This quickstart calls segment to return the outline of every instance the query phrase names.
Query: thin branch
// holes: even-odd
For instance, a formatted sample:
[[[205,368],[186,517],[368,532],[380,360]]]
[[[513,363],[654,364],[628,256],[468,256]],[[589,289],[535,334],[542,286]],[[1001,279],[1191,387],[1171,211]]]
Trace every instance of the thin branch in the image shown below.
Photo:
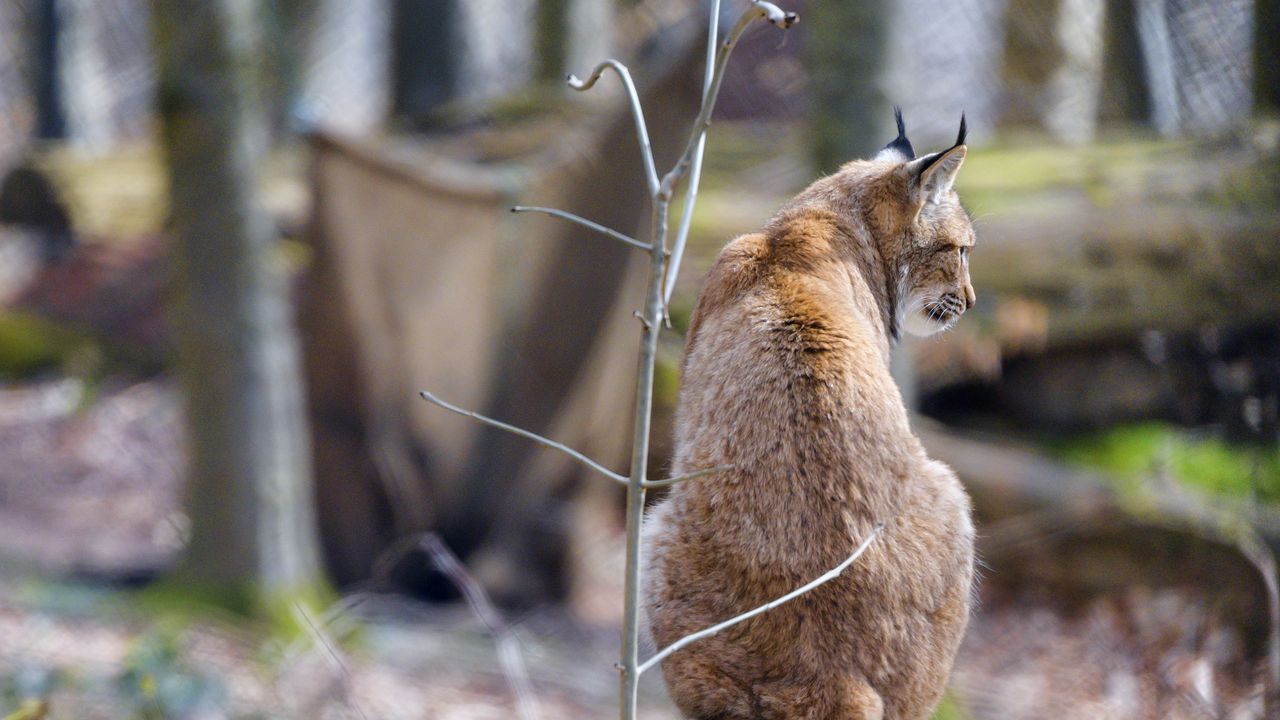
[[[424,399],[445,409],[517,435],[533,440],[543,445],[561,451],[618,483],[625,485],[629,482],[628,478],[607,468],[583,454],[561,443],[549,439],[529,431],[479,414],[459,407],[442,400],[427,391],[421,391],[420,396]]]
[[[499,663],[515,697],[521,718],[525,720],[537,720],[539,715],[536,701],[525,664],[514,635],[493,606],[483,588],[466,570],[460,561],[437,535],[429,533],[421,541],[421,546],[439,570],[449,577],[462,593],[475,614],[487,626],[497,645]]]
[[[1236,548],[1260,573],[1267,596],[1267,607],[1270,623],[1266,645],[1267,649],[1266,670],[1263,675],[1263,699],[1265,716],[1274,716],[1280,708],[1280,583],[1277,579],[1277,566],[1275,554],[1250,523],[1242,519],[1233,519]]]
[[[682,475],[659,480],[649,480],[644,483],[644,487],[651,489],[665,487],[687,480],[693,479],[711,474],[723,472],[734,469],[735,465],[722,465]]]
[[[772,3],[761,0],[753,0],[752,5],[743,12],[720,47],[712,74],[711,86],[705,94],[702,106],[685,149],[675,167],[662,178],[659,192],[666,197],[670,197],[676,183],[682,178],[692,165],[693,156],[700,141],[710,124],[711,115],[719,93],[728,59],[741,36],[752,23],[758,20],[764,20],[782,29],[788,29],[799,20],[795,13],[785,12]]]
[[[643,111],[635,85],[626,66],[617,60],[609,59],[597,65],[585,81],[572,74],[567,77],[568,85],[574,90],[585,91],[593,87],[606,69],[614,70],[625,87],[636,127],[637,136],[641,146],[646,178],[651,196],[659,192],[660,185]]]
[[[368,720],[368,716],[355,700],[352,690],[353,682],[352,674],[333,643],[328,638],[322,630],[317,626],[301,603],[295,602],[293,606],[295,615],[301,618],[312,634],[315,641],[325,649],[342,674],[344,679],[343,688],[348,704],[355,709],[362,719]]]
[[[713,626],[686,636],[678,640],[649,659],[639,666],[637,673],[641,674],[677,651],[698,640],[715,635],[724,630],[775,608],[808,592],[836,578],[863,554],[884,528],[882,523],[876,525],[870,534],[847,559],[823,575],[787,594],[740,615]]]
[[[676,279],[687,241],[699,186],[706,141],[706,132],[699,134],[692,162],[681,219],[677,227],[670,260],[667,267],[667,276],[664,281],[664,306],[668,306],[675,287]],[[701,101],[704,106],[712,85],[719,29],[720,0],[712,0],[710,10],[704,72],[703,91]]]
[[[553,208],[524,206],[513,206],[510,211],[514,213],[533,212],[542,213],[564,219],[578,224],[617,240],[645,251],[650,249],[649,245],[609,228],[571,213]]]

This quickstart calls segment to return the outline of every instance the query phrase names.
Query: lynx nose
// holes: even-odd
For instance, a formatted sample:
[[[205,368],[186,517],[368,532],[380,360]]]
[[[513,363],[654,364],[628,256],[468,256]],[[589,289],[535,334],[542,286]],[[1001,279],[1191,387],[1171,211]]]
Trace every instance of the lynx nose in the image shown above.
[[[976,294],[971,284],[965,284],[963,293],[966,306],[966,310],[970,309],[976,305]]]

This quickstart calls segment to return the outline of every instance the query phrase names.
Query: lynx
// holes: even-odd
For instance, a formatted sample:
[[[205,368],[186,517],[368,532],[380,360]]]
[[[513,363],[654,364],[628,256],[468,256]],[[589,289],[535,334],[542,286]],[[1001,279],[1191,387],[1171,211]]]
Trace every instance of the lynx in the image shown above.
[[[902,331],[925,336],[946,329],[976,302],[967,267],[975,233],[951,186],[966,155],[964,118],[954,147],[916,159],[898,111],[898,137],[870,160],[852,161],[787,202],[759,232],[738,237],[723,249],[706,278],[688,329],[676,423],[675,474],[730,464],[733,469],[680,483],[646,518],[648,565],[644,607],[658,648],[781,596],[839,564],[881,522],[886,527],[869,549],[839,577],[802,597],[673,654],[662,665],[670,694],[683,713],[696,720],[856,720],[926,718],[940,700],[968,619],[973,571],[973,530],[969,498],[949,467],[929,459],[909,427],[908,414],[889,368],[891,347]]]

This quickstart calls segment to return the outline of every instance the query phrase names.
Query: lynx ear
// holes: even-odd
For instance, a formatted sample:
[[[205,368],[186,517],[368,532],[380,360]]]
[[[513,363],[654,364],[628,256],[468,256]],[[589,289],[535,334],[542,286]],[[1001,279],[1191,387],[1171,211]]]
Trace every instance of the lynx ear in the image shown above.
[[[967,146],[961,145],[939,153],[933,154],[907,164],[910,175],[913,198],[918,206],[938,202],[951,188],[967,154]]]
[[[956,145],[942,152],[931,154],[909,162],[905,167],[909,180],[911,199],[917,208],[940,201],[951,188],[967,154],[965,118],[962,114]]]
[[[874,159],[878,160],[909,161],[915,159],[915,152],[910,141],[906,136],[905,124],[900,108],[894,105],[893,110],[898,132],[897,137],[878,152]]]

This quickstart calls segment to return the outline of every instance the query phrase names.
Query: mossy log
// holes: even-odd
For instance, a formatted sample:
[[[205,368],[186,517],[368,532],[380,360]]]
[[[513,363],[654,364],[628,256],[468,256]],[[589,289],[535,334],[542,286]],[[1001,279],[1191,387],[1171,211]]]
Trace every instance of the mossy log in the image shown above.
[[[1276,614],[1276,553],[1280,548],[1280,510],[1201,497],[1155,480],[1146,490],[1121,495],[1102,476],[1060,465],[1024,448],[990,439],[962,435],[919,417],[912,423],[932,456],[949,464],[960,475],[973,499],[978,520],[978,552],[984,565],[983,582],[989,594],[1017,597],[1028,592],[1068,603],[1132,588],[1189,587],[1212,591],[1215,612],[1239,628],[1253,659],[1269,658],[1271,674],[1280,669],[1274,647],[1280,640]]]

